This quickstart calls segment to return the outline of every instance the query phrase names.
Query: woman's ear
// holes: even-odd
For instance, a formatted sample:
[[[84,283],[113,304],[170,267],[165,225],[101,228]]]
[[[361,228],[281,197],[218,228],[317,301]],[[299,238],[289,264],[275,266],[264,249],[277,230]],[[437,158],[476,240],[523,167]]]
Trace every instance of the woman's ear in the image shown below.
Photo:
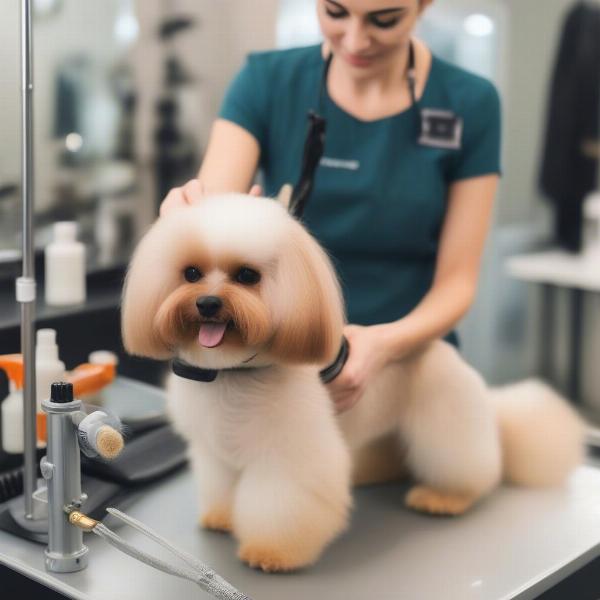
[[[283,361],[317,364],[327,364],[335,359],[340,347],[344,323],[344,312],[341,291],[333,268],[327,255],[312,237],[298,223],[294,223],[280,256],[274,292],[276,299],[276,328],[269,352]]]

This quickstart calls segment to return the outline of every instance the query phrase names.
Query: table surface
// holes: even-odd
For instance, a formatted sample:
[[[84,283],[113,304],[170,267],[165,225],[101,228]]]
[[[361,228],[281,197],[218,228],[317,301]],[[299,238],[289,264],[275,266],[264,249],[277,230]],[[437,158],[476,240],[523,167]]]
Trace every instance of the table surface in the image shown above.
[[[515,278],[540,283],[545,283],[591,291],[600,291],[600,262],[596,258],[573,254],[557,249],[547,251],[510,257],[505,263],[508,273]]]
[[[187,470],[160,482],[133,503],[126,511],[207,564],[255,600],[305,600],[312,597],[333,600],[430,600],[437,597],[449,600],[469,600],[532,599],[600,554],[600,469],[582,465],[563,488],[544,490],[502,486],[467,514],[457,518],[432,517],[411,512],[402,506],[407,484],[377,485],[354,490],[355,506],[350,529],[328,549],[316,566],[295,574],[267,575],[244,566],[235,556],[236,542],[228,535],[204,531],[196,527],[198,507],[192,475]],[[0,562],[72,598],[91,600],[209,599],[208,595],[192,583],[163,574],[124,555],[93,534],[86,534],[85,542],[90,548],[88,569],[78,573],[57,575],[45,572],[42,546],[0,532]],[[161,557],[177,562],[171,555],[129,527],[118,530],[122,537]],[[152,392],[153,388],[138,386],[135,393]]]

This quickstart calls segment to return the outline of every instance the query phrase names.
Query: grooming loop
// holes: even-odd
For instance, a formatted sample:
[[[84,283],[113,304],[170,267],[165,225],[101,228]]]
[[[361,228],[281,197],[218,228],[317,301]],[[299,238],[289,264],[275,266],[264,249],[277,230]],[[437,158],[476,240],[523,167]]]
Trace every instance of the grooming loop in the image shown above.
[[[78,511],[72,511],[69,515],[69,522],[73,525],[86,532],[92,532],[126,554],[152,567],[168,574],[192,581],[216,598],[223,600],[252,600],[236,589],[209,567],[191,555],[177,548],[161,536],[142,523],[118,510],[113,508],[107,508],[107,512],[143,534],[147,537],[170,551],[184,562],[185,566],[172,565],[141,550],[126,541],[103,524]]]

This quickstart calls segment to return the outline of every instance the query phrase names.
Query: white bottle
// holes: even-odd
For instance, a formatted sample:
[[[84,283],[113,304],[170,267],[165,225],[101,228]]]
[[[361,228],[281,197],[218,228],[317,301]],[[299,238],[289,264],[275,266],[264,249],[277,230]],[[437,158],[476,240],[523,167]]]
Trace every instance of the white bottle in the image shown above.
[[[18,454],[23,453],[24,449],[23,420],[23,390],[17,388],[11,380],[10,383],[10,393],[2,402],[1,408],[2,420],[2,446],[5,453]]]
[[[77,230],[77,222],[64,221],[55,223],[53,228],[54,240],[45,248],[45,303],[52,306],[60,306],[80,304],[84,302],[86,295],[85,248],[84,244],[76,240]]]
[[[96,365],[112,365],[117,368],[119,361],[117,354],[111,351],[103,350],[98,350],[90,353],[88,357],[88,363]],[[94,405],[99,406],[103,405],[106,399],[106,391],[113,384],[110,384],[90,395],[83,398],[85,402]]]
[[[52,383],[65,380],[65,365],[59,358],[58,347],[56,341],[56,331],[52,329],[41,329],[37,331],[36,350],[36,395],[37,413],[42,411],[41,404],[42,400],[50,397],[50,388]]]

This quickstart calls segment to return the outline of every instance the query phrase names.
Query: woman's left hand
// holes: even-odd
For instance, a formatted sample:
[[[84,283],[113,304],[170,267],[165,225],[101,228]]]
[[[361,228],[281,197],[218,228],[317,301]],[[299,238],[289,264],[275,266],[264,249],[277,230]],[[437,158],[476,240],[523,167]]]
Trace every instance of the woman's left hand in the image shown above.
[[[338,413],[344,412],[354,406],[364,393],[369,382],[390,360],[389,351],[386,344],[382,329],[385,325],[362,326],[354,325],[347,325],[344,329],[344,334],[349,344],[349,355],[346,363],[340,374],[326,385]]]

